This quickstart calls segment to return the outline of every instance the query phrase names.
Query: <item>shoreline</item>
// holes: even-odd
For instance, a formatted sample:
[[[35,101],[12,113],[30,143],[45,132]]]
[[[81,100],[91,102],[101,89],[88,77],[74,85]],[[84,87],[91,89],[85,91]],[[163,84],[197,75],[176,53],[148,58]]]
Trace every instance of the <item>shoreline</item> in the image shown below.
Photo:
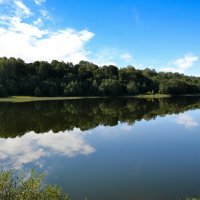
[[[49,101],[68,100],[85,99],[91,99],[108,98],[130,98],[147,99],[158,99],[163,98],[180,97],[200,97],[200,94],[193,94],[175,95],[157,94],[153,95],[145,95],[127,96],[115,96],[117,97],[109,96],[98,96],[74,97],[42,97],[24,96],[13,96],[2,98],[0,98],[0,103],[4,102],[11,103],[20,103],[27,102],[44,101]]]

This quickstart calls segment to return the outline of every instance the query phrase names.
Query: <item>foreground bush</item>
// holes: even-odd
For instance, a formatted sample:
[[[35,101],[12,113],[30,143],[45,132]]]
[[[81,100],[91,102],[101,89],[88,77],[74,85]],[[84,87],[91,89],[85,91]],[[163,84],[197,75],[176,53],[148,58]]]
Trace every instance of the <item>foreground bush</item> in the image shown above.
[[[44,175],[39,175],[37,176],[34,171],[32,171],[30,177],[26,179],[22,176],[20,177],[16,177],[13,175],[13,171],[8,171],[4,172],[0,172],[0,199],[3,200],[69,200],[68,196],[62,192],[60,188],[55,186],[48,185],[44,185],[43,181]]]

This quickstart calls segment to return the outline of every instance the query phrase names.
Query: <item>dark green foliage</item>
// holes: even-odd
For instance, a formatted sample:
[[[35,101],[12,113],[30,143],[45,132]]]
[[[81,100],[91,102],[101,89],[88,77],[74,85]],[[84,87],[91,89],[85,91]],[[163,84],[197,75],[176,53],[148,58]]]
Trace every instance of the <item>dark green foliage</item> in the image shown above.
[[[118,81],[119,80],[111,79],[103,79],[99,87],[100,92],[104,95],[110,96],[114,96],[122,94],[121,93],[121,87]]]
[[[0,84],[0,97],[5,97],[7,93],[5,87],[4,86]]]
[[[43,180],[44,176],[42,175],[36,176],[35,172],[33,171],[32,171],[30,176],[27,180],[23,177],[15,177],[12,171],[7,171],[5,172],[0,172],[0,199],[3,200],[69,200],[68,196],[66,194],[62,193],[61,189],[57,187],[49,185],[45,185],[43,184]]]
[[[59,62],[54,60],[50,63],[42,61],[37,61],[33,63],[26,64],[23,60],[12,58],[0,58],[0,97],[16,95],[33,96],[103,96],[117,96],[126,95],[149,94],[153,94],[158,93],[175,95],[180,94],[189,94],[200,93],[200,78],[196,77],[187,76],[177,73],[167,73],[161,72],[157,73],[156,71],[147,68],[143,70],[137,70],[132,65],[125,68],[119,69],[115,66],[112,65],[99,67],[91,62],[82,61],[78,64],[74,65],[70,63]]]
[[[78,92],[78,87],[79,89],[77,81],[71,81],[71,82],[67,84],[64,88],[64,96],[76,96]]]
[[[138,86],[136,82],[131,81],[131,83],[130,81],[127,85],[127,94],[130,95],[137,95],[139,93],[139,89]]]
[[[35,87],[37,88],[34,90],[34,96],[40,96],[41,95],[41,91],[39,87]]]

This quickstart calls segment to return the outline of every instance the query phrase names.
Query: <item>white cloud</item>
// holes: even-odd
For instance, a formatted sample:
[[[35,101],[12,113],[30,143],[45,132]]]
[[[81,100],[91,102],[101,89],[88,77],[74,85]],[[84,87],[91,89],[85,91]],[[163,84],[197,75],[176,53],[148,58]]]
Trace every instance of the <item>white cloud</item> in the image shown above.
[[[65,132],[54,133],[50,131],[47,133],[41,134],[37,134],[33,132],[29,132],[21,137],[14,138],[0,139],[0,154],[1,162],[9,167],[16,169],[21,169],[26,164],[34,162],[35,163],[40,163],[40,159],[53,155],[60,155],[69,157],[73,157],[77,155],[88,155],[94,153],[95,149],[85,141],[84,137],[79,129],[75,129],[69,132],[65,131]]]
[[[35,26],[39,26],[43,24],[43,21],[41,17],[40,17],[36,19],[33,23]]]
[[[40,5],[46,1],[47,0],[34,0],[34,2],[38,5]]]
[[[25,6],[26,5],[21,2],[23,1],[17,0],[13,2],[15,3],[14,4],[18,7],[17,12],[20,14],[24,14],[28,16],[30,16],[32,14],[29,8]]]
[[[77,63],[81,60],[90,60],[95,63],[101,65],[114,65],[121,66],[125,63],[131,64],[133,57],[129,52],[113,48],[107,48],[101,49],[95,54],[90,52],[86,46],[89,41],[93,38],[95,34],[87,30],[77,30],[67,27],[61,29],[45,28],[46,23],[50,28],[49,22],[53,21],[48,12],[41,4],[45,2],[44,0],[34,0],[34,4],[31,8],[23,3],[28,1],[18,0],[0,0],[0,3],[5,7],[5,11],[0,16],[0,57],[17,57],[21,58],[27,62],[33,62],[37,60],[44,60],[50,62],[55,59],[61,61]]]
[[[44,20],[48,19],[48,12],[44,9],[38,9],[38,13],[42,16],[37,16],[37,19],[32,20],[33,21],[28,23],[23,19],[28,18],[32,19],[32,14],[30,10],[21,0],[16,0],[12,2],[14,2],[16,6],[14,8],[8,3],[7,5],[11,11],[5,14],[0,16],[0,57],[6,56],[7,57],[19,57],[23,59],[27,62],[32,62],[36,60],[41,60],[50,61],[54,59],[72,62],[76,63],[82,60],[87,60],[89,52],[85,47],[86,43],[92,39],[95,34],[87,30],[82,30],[78,31],[70,28],[65,28],[57,30],[50,30],[42,27]],[[45,1],[35,1],[35,3],[39,4]]]
[[[102,66],[105,65],[114,65],[118,66],[122,63],[126,62],[131,62],[133,58],[131,54],[129,52],[125,52],[121,50],[114,48],[104,48],[99,51],[98,51],[92,60],[92,62],[96,63],[97,64]]]
[[[196,127],[199,125],[198,122],[197,122],[190,116],[186,114],[180,114],[176,120],[176,123],[180,125],[182,125],[186,128],[188,129]]]
[[[193,67],[194,61],[195,63],[198,59],[198,57],[191,54],[188,54],[184,56],[184,58],[177,59],[174,63],[179,69],[183,69],[184,70],[190,68],[192,65]]]
[[[176,60],[171,64],[170,65],[169,67],[163,68],[162,67],[161,71],[170,72],[176,72],[183,73],[188,69],[192,67],[195,62],[199,60],[198,56],[196,56],[190,53],[191,54],[187,54],[182,58],[180,58]]]
[[[126,62],[130,62],[133,58],[132,54],[128,53],[125,53],[120,56],[122,60],[124,60]]]

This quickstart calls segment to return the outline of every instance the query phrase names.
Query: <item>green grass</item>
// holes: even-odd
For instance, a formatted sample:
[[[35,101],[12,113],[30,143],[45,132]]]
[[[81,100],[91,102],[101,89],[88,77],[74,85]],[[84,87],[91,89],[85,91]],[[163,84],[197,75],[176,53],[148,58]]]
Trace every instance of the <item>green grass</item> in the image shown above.
[[[98,97],[39,97],[23,96],[12,96],[10,97],[0,98],[0,102],[10,102],[15,103],[26,102],[41,101],[45,101],[60,100],[65,100],[76,99],[91,98],[100,98]]]
[[[15,103],[26,102],[41,101],[45,101],[62,100],[66,100],[79,99],[83,99],[90,98],[88,99],[101,98],[114,98],[109,96],[106,97],[98,96],[77,97],[42,97],[24,96],[9,96],[11,97],[0,98],[0,102],[10,102]],[[138,98],[151,99],[168,98],[172,97],[172,95],[162,94],[148,94],[146,95],[127,96],[120,96],[118,97],[125,98]],[[184,95],[175,95],[178,96],[200,96],[200,94],[186,94]]]
[[[146,95],[137,95],[134,97],[139,98],[167,98],[172,97],[172,95],[162,94],[150,94]]]
[[[176,95],[162,94],[149,94],[145,95],[137,95],[133,97],[140,98],[147,98],[145,99],[152,98],[157,98],[157,99],[161,98],[165,98],[176,97],[174,96],[179,97],[183,97],[181,96],[188,97],[186,96],[190,97],[191,95],[191,97],[200,96],[200,94],[190,94]]]

